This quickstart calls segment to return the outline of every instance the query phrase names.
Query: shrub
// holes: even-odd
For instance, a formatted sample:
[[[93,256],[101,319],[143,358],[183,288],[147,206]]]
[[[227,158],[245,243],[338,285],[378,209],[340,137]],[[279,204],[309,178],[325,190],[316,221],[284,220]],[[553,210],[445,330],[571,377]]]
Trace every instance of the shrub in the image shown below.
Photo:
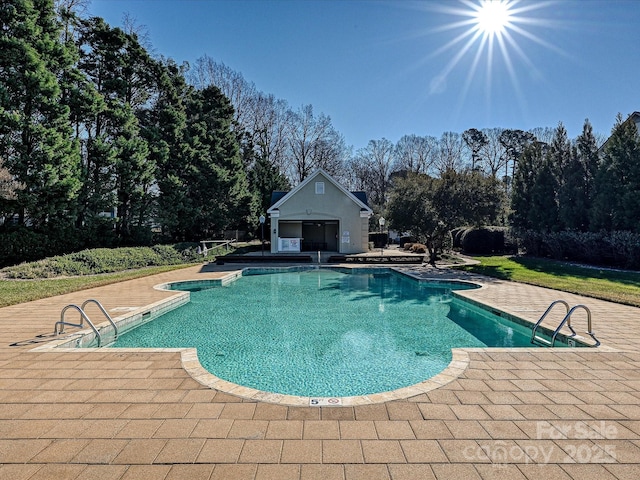
[[[464,252],[471,254],[482,254],[501,253],[505,251],[505,227],[474,227],[465,229],[461,236],[461,245]]]
[[[127,247],[115,249],[97,248],[60,256],[56,256],[29,263],[23,263],[17,266],[4,268],[2,272],[9,278],[29,279],[40,278],[49,278],[63,275],[68,276],[87,275],[114,272],[151,266],[174,265],[199,261],[196,251],[197,244],[191,242],[190,244],[168,245],[158,245],[151,247]]]
[[[418,243],[415,243],[411,245],[410,251],[413,253],[423,254],[427,253],[427,249],[426,245]]]
[[[461,249],[462,247],[462,236],[464,233],[469,227],[458,227],[450,231],[452,246],[453,249]]]
[[[374,243],[374,247],[377,248],[381,248],[387,245],[388,243],[388,234],[386,233],[369,233],[369,241]]]
[[[519,240],[527,254],[543,257],[551,257],[555,259],[582,262],[598,265],[636,269],[640,269],[640,234],[626,231],[602,232],[584,232],[568,231],[543,233],[530,231],[523,231],[518,233]]]
[[[403,246],[408,243],[411,244],[416,242],[416,239],[410,236],[401,236],[399,240],[399,245],[401,245]]]
[[[404,243],[403,245],[403,249],[409,251],[410,251],[413,245],[413,243]]]

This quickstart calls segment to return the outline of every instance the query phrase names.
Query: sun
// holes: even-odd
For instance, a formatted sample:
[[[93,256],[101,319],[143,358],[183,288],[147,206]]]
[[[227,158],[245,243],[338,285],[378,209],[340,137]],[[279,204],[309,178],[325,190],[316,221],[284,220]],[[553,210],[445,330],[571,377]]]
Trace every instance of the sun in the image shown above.
[[[562,27],[562,20],[554,19],[551,13],[558,0],[459,0],[455,2],[448,0],[429,3],[425,10],[452,17],[452,21],[446,21],[431,29],[429,33],[440,33],[446,40],[442,46],[433,50],[425,57],[425,61],[431,61],[439,57],[448,59],[440,72],[434,75],[429,85],[428,95],[439,95],[448,89],[449,78],[463,78],[462,82],[457,84],[460,110],[470,89],[476,86],[480,77],[485,80],[485,100],[488,109],[491,105],[492,91],[497,91],[496,86],[500,82],[500,89],[504,92],[504,78],[508,78],[518,101],[524,109],[526,99],[517,74],[525,70],[530,77],[544,78],[544,72],[540,71],[529,56],[533,46],[537,45],[564,55],[560,47],[547,41],[541,30]]]
[[[474,16],[477,23],[476,28],[486,36],[502,35],[510,25],[511,13],[511,6],[507,1],[501,0],[482,0],[478,6]]]

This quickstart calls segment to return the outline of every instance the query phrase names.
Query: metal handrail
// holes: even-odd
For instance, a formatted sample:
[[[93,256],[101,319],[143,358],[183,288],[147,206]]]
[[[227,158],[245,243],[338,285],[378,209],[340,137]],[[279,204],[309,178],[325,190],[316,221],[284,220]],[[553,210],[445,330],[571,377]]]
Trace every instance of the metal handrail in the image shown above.
[[[542,322],[553,308],[556,304],[563,304],[566,309],[566,313],[568,314],[570,309],[569,305],[566,301],[562,300],[557,300],[552,302],[540,318],[535,325],[532,330],[531,343],[534,343],[535,335],[536,337],[536,332],[538,328]],[[574,334],[575,334],[569,323],[568,327],[571,329]]]
[[[94,299],[88,299],[81,305],[81,309],[84,311],[87,304],[92,303],[96,304],[111,324],[114,330],[114,340],[118,339],[118,330],[117,326],[103,306],[98,300]]]
[[[98,343],[98,347],[102,346],[101,345],[101,336],[98,330],[88,317],[82,308],[74,304],[70,304],[63,308],[60,319],[54,326],[54,334],[57,335],[64,333],[64,326],[66,325],[80,328],[84,328],[83,320],[85,320],[95,333]],[[73,323],[64,321],[65,312],[71,308],[76,309],[80,313],[81,317],[80,323],[78,324]],[[58,329],[59,324],[62,327],[59,331]]]
[[[592,328],[591,314],[590,309],[586,306],[582,304],[578,304],[571,308],[567,313],[567,314],[559,325],[554,332],[552,337],[551,346],[555,344],[556,337],[566,322],[568,327],[573,333],[574,336],[576,333],[570,325],[570,319],[575,310],[580,308],[585,310],[587,314],[587,332],[596,343],[595,347],[600,345],[600,341],[596,338]]]

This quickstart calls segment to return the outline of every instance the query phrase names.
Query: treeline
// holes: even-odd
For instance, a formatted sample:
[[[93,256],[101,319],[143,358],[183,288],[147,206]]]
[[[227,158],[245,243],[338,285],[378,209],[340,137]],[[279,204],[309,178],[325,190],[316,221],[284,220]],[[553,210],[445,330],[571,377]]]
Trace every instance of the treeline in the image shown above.
[[[52,0],[7,0],[0,6],[0,224],[2,264],[17,259],[25,260],[95,246],[148,244],[154,241],[200,240],[229,228],[246,228],[257,218],[258,202],[251,185],[252,179],[265,178],[242,144],[242,133],[234,121],[234,110],[228,98],[214,85],[196,89],[185,79],[186,67],[166,58],[154,58],[140,42],[136,32],[111,27],[100,18],[81,18],[68,7],[81,2],[59,2],[57,11]],[[287,183],[275,173],[275,183]]]
[[[371,206],[378,214],[370,220],[375,231],[379,214],[385,214],[392,228],[414,232],[437,247],[445,243],[448,230],[465,224],[513,225],[522,232],[638,230],[621,216],[638,197],[628,192],[614,205],[606,190],[618,192],[621,184],[638,185],[637,179],[618,168],[605,176],[606,165],[628,162],[617,158],[626,154],[610,140],[603,155],[596,148],[603,142],[591,132],[569,142],[563,127],[525,131],[499,128],[442,133],[441,137],[406,135],[395,143],[382,137],[357,150],[348,146],[327,115],[315,113],[311,104],[293,108],[286,101],[260,91],[239,73],[205,55],[191,66],[153,55],[142,30],[129,20],[123,28],[114,28],[98,17],[87,18],[77,11],[83,0],[4,0],[0,5],[0,263],[5,264],[92,247],[194,241],[219,235],[226,230],[255,231],[259,214],[265,214],[272,190],[288,190],[321,167],[352,190],[366,190]]]
[[[550,144],[536,143],[527,146],[516,165],[511,203],[511,224],[520,237],[522,246],[532,254],[640,269],[640,138],[634,117],[625,120],[619,115],[610,137],[599,149],[590,125],[586,122],[582,134],[574,141],[569,141],[564,125],[559,125]]]

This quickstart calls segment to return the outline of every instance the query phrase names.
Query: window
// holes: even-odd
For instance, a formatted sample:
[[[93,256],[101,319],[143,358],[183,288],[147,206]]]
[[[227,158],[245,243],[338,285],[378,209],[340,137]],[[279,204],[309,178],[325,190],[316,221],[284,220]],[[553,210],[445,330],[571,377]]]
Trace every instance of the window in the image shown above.
[[[315,193],[320,195],[324,194],[324,188],[325,186],[324,182],[316,182],[315,185]]]

